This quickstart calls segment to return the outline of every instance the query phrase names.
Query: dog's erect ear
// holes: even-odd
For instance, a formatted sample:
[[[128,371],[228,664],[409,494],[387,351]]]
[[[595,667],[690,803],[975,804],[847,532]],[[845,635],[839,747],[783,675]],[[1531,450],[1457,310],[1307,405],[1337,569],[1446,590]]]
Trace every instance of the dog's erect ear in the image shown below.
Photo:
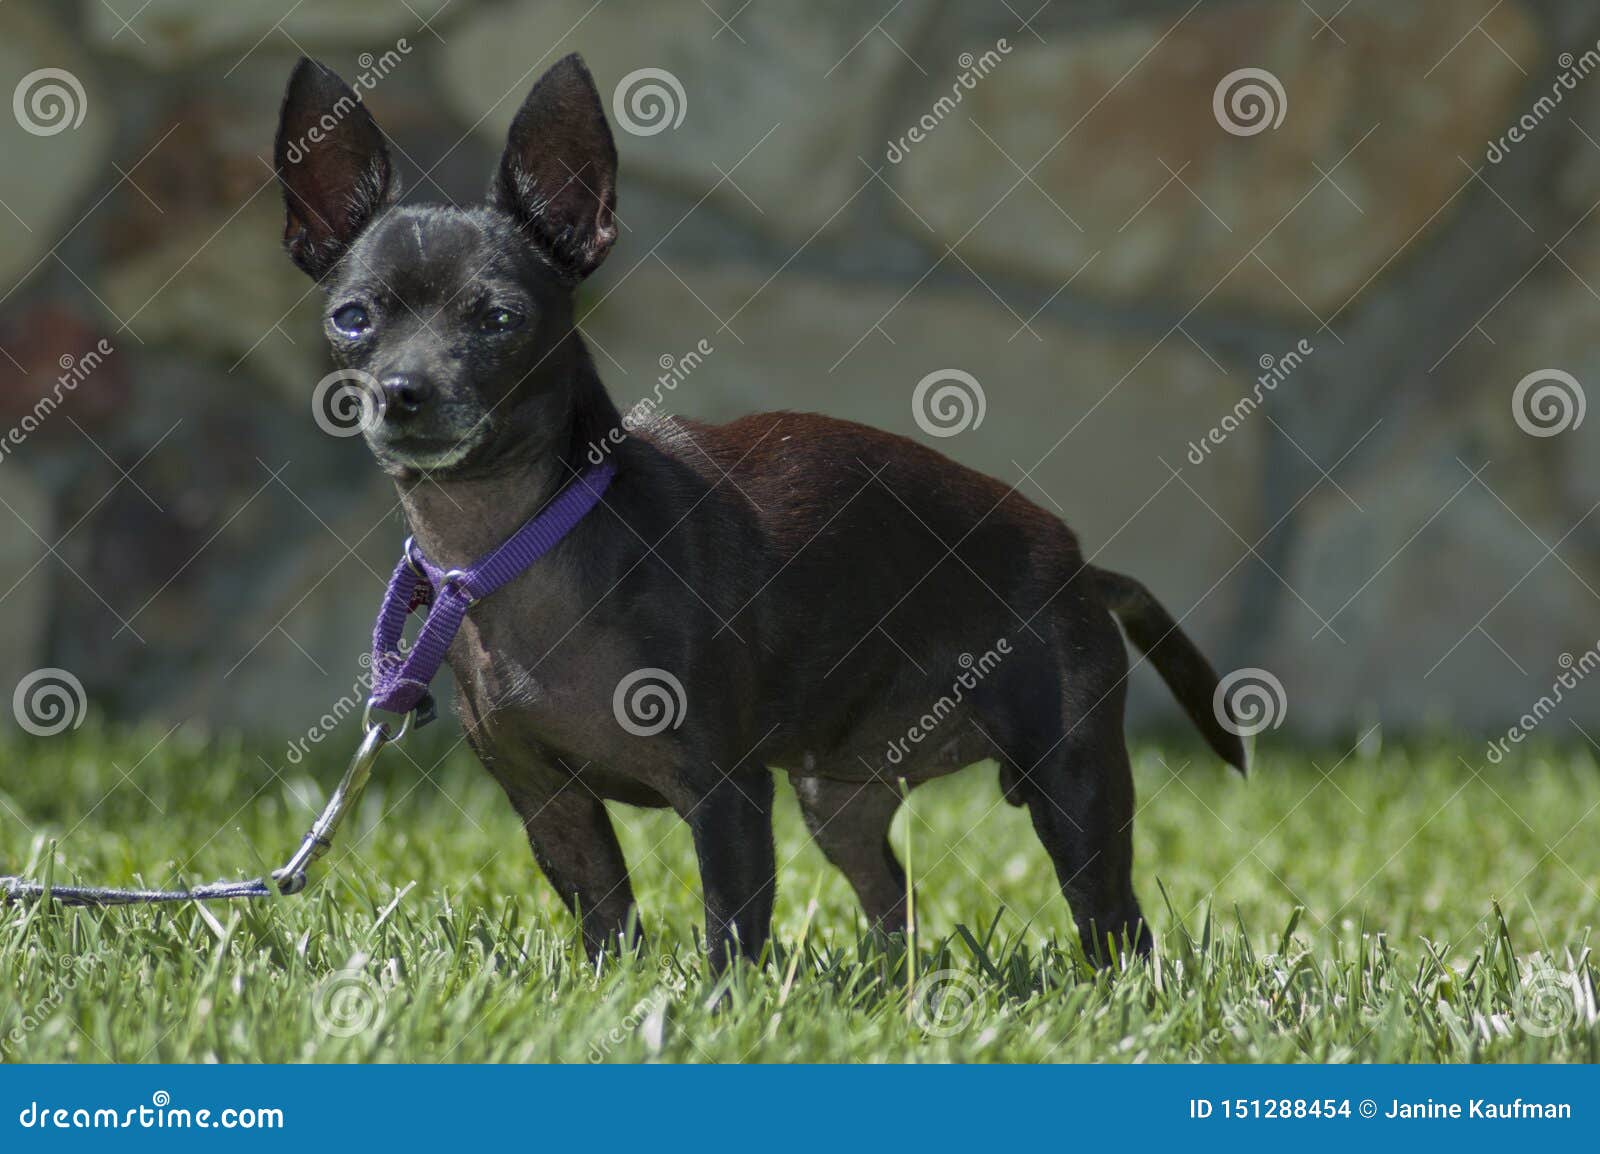
[[[282,184],[287,212],[284,243],[294,263],[315,279],[321,279],[337,262],[352,241],[377,213],[393,202],[398,191],[383,136],[359,97],[333,72],[317,61],[302,58],[291,76],[283,103],[275,149],[275,166]]]
[[[600,95],[580,57],[572,53],[555,64],[533,87],[511,125],[507,145],[490,190],[490,202],[512,215],[561,272],[575,280],[588,276],[601,264],[618,234],[615,217],[617,154]]]

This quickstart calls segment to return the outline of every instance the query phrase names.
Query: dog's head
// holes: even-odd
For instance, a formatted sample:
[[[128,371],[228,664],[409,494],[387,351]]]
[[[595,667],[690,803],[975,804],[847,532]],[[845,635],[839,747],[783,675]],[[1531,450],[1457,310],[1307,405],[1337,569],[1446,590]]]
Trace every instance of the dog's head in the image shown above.
[[[615,211],[616,152],[599,93],[578,55],[560,60],[535,84],[515,118],[485,204],[464,208],[431,205],[396,207],[399,189],[383,135],[352,89],[322,64],[302,58],[288,83],[274,155],[288,211],[284,244],[293,262],[319,283],[325,294],[324,326],[336,364],[376,384],[377,414],[363,429],[382,466],[401,476],[418,470],[463,474],[488,467],[511,450],[547,447],[567,425],[576,342],[571,338],[573,290],[601,264],[617,235]]]

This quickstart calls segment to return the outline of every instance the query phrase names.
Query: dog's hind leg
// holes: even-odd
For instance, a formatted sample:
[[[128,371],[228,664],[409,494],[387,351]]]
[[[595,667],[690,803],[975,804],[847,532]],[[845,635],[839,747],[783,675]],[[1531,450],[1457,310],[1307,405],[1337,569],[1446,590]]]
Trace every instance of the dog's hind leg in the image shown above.
[[[869,922],[888,933],[907,929],[907,889],[905,872],[889,841],[889,830],[902,799],[895,787],[881,780],[863,783],[799,777],[791,779],[807,826],[826,858],[845,875],[856,893]]]
[[[1087,956],[1098,965],[1106,965],[1127,942],[1140,954],[1148,953],[1153,942],[1132,887],[1134,794],[1129,764],[1120,729],[1120,708],[1116,730],[1094,718],[1083,719],[1057,750],[1032,772],[1038,787],[1028,792],[1028,807],[1036,831],[1052,859],[1062,891],[1071,908]]]
[[[1025,802],[1035,829],[1054,866],[1060,887],[1070,906],[1087,956],[1098,965],[1108,964],[1127,940],[1139,954],[1148,952],[1152,940],[1132,888],[1134,789],[1123,734],[1127,656],[1109,615],[1098,614],[1058,624],[1060,660],[1038,653],[1006,663],[1005,705],[996,719],[994,737],[1006,755],[1002,767],[1009,800]],[[1046,659],[1067,662],[1053,671],[1041,668]]]

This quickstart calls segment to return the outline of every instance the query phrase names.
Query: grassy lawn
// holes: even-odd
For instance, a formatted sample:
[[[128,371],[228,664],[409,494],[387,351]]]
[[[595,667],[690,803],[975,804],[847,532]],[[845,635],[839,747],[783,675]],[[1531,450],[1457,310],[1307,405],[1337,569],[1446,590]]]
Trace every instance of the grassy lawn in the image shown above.
[[[1600,768],[1590,750],[1522,750],[1500,767],[1484,766],[1480,746],[1310,752],[1263,747],[1250,782],[1176,746],[1138,746],[1137,886],[1158,937],[1158,958],[1111,976],[1085,966],[1063,899],[1025,813],[1001,804],[992,766],[918,790],[894,829],[897,846],[911,845],[921,921],[918,950],[864,936],[851,891],[808,842],[790,793],[780,792],[778,946],[772,963],[711,984],[695,948],[702,914],[687,830],[670,815],[615,810],[652,943],[649,954],[593,968],[584,963],[572,920],[539,876],[508,805],[443,724],[385,754],[363,806],[307,895],[263,904],[96,912],[0,906],[0,1059],[11,1061],[1600,1061],[1591,929],[1600,918]],[[292,767],[279,747],[90,726],[72,735],[0,747],[0,873],[43,874],[55,838],[54,879],[104,883],[203,881],[272,869],[292,849],[341,769],[347,734]]]

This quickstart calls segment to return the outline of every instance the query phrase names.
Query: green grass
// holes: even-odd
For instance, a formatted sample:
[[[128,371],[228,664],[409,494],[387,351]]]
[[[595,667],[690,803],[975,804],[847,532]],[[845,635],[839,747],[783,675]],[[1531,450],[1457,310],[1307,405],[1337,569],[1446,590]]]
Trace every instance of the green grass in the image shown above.
[[[107,912],[0,906],[0,1058],[9,1061],[1594,1061],[1600,1058],[1590,934],[1600,914],[1600,769],[1588,750],[1527,750],[1475,777],[1481,746],[1298,753],[1265,747],[1247,783],[1205,758],[1150,744],[1138,748],[1137,886],[1159,939],[1157,959],[1111,975],[1086,966],[1048,863],[1023,812],[1000,803],[992,766],[919,789],[894,829],[897,846],[911,840],[921,922],[917,952],[865,935],[849,888],[806,840],[791,794],[780,791],[777,945],[773,962],[712,983],[696,947],[702,914],[688,833],[671,815],[615,810],[652,943],[648,954],[594,968],[584,963],[572,920],[537,874],[510,807],[463,750],[443,722],[420,742],[386,750],[364,803],[308,894],[268,903]],[[51,838],[58,883],[198,882],[270,869],[290,852],[341,769],[347,733],[275,780],[282,748],[90,726],[73,735],[0,747],[0,873],[44,873]]]

